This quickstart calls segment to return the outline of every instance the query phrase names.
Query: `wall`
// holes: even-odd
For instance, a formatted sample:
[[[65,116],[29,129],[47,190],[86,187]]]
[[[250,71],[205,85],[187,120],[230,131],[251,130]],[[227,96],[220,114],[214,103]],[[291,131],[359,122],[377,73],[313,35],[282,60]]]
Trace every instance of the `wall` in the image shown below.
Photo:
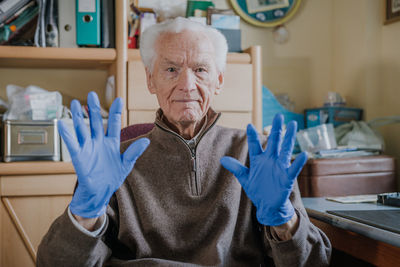
[[[263,84],[269,88],[274,93],[287,93],[296,104],[296,112],[302,113],[305,108],[321,106],[328,91],[336,91],[346,98],[348,106],[364,108],[365,121],[384,116],[400,115],[400,100],[399,96],[400,81],[400,21],[383,26],[383,1],[373,0],[303,0],[300,8],[296,15],[285,25],[289,32],[290,38],[286,44],[278,44],[273,40],[272,29],[255,27],[245,22],[241,22],[243,48],[253,45],[261,45],[263,56],[262,60],[263,68]],[[379,128],[379,132],[383,135],[386,143],[386,153],[400,160],[400,123]],[[229,8],[229,0],[214,0],[218,8]],[[398,166],[398,184],[400,189],[400,170]]]
[[[397,96],[400,88],[400,52],[398,48],[400,43],[400,22],[383,25],[383,1],[359,0],[348,1],[344,0],[335,0],[333,7],[333,67],[332,88],[345,96],[349,105],[363,108],[365,112],[364,117],[367,121],[376,118],[385,116],[400,115],[399,101]],[[386,153],[400,160],[400,124],[394,124],[378,128],[378,130],[384,137],[386,144]],[[398,188],[400,188],[400,170],[397,166]]]
[[[288,43],[282,44],[277,44],[273,39],[273,32],[271,28],[262,28],[253,26],[243,21],[241,22],[242,38],[242,48],[246,48],[252,45],[261,45],[263,56],[262,62],[263,66],[263,84],[274,93],[287,93],[296,103],[296,112],[302,113],[306,107],[310,107],[310,103],[317,107],[323,100],[323,96],[319,92],[329,91],[331,84],[331,70],[332,66],[331,57],[332,46],[331,44],[332,6],[331,1],[322,0],[303,0],[301,5],[297,13],[286,25],[290,35]],[[229,0],[214,0],[217,8],[229,8]]]
[[[391,24],[383,26],[381,32],[381,56],[379,64],[380,83],[376,90],[381,92],[382,96],[374,103],[374,107],[378,110],[377,115],[380,116],[400,115],[400,52],[399,48],[400,44],[400,21]],[[394,156],[398,159],[397,163],[398,187],[400,189],[400,124],[396,124],[382,127],[381,132],[383,133],[386,143],[387,153]]]

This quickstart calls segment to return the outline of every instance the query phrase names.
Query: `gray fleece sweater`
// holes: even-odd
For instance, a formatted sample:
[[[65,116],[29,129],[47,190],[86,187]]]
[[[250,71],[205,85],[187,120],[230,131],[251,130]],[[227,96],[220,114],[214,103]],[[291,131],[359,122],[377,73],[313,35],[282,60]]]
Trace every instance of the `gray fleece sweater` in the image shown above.
[[[320,230],[310,223],[301,201],[298,188],[296,184],[290,198],[299,218],[299,227],[290,241],[277,241],[272,237],[268,228],[258,224],[255,214],[255,209],[235,177],[220,165],[220,157],[227,155],[236,158],[243,163],[248,164],[248,151],[245,131],[225,128],[215,125],[218,115],[211,110],[208,114],[208,122],[196,140],[190,145],[166,125],[161,119],[162,115],[159,110],[154,129],[146,135],[151,141],[148,148],[137,161],[134,168],[124,183],[113,196],[107,209],[108,223],[98,237],[92,237],[83,233],[74,226],[66,212],[54,222],[40,244],[37,257],[37,266],[237,266],[327,266],[330,258],[331,247],[328,239]],[[133,140],[122,143],[122,150],[126,149]]]

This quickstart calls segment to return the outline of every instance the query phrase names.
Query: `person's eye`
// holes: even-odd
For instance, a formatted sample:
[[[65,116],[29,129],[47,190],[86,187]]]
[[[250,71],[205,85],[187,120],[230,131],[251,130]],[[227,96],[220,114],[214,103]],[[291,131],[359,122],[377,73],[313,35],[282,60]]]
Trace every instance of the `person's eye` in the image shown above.
[[[176,68],[172,67],[168,67],[170,68],[167,68],[167,72],[174,73],[172,72],[176,72]]]
[[[202,72],[206,72],[206,69],[202,67],[200,67],[196,69],[196,72],[201,73]]]

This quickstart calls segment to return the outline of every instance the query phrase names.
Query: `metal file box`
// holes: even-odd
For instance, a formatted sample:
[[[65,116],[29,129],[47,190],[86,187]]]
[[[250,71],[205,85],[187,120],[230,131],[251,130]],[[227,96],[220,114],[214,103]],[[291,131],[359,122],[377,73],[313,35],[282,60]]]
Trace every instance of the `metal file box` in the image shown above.
[[[5,162],[16,161],[24,161],[43,160],[60,161],[60,139],[57,127],[57,120],[41,121],[15,121],[5,120],[3,123],[3,158]]]

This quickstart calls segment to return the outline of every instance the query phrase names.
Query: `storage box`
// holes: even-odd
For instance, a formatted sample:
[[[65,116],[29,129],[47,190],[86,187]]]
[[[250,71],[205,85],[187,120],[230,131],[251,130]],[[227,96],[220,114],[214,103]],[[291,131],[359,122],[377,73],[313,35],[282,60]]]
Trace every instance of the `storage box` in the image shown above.
[[[55,161],[60,161],[60,138],[57,129],[57,120],[43,121],[15,121],[5,120],[3,123],[3,158],[5,162],[16,161],[48,160]]]
[[[375,194],[396,191],[395,160],[393,157],[382,155],[377,156],[370,156],[349,158],[337,159],[310,159],[304,167],[298,178],[298,182],[302,197],[346,196],[348,195],[371,194]]]
[[[242,52],[241,45],[241,30],[239,29],[225,29],[217,28],[217,30],[221,32],[225,37],[227,41],[228,47],[228,52]]]
[[[362,109],[357,108],[341,107],[321,107],[323,108],[307,109],[305,111],[305,117],[306,127],[308,128],[320,125],[326,123],[332,123],[335,127],[353,120],[357,121],[362,119]]]

